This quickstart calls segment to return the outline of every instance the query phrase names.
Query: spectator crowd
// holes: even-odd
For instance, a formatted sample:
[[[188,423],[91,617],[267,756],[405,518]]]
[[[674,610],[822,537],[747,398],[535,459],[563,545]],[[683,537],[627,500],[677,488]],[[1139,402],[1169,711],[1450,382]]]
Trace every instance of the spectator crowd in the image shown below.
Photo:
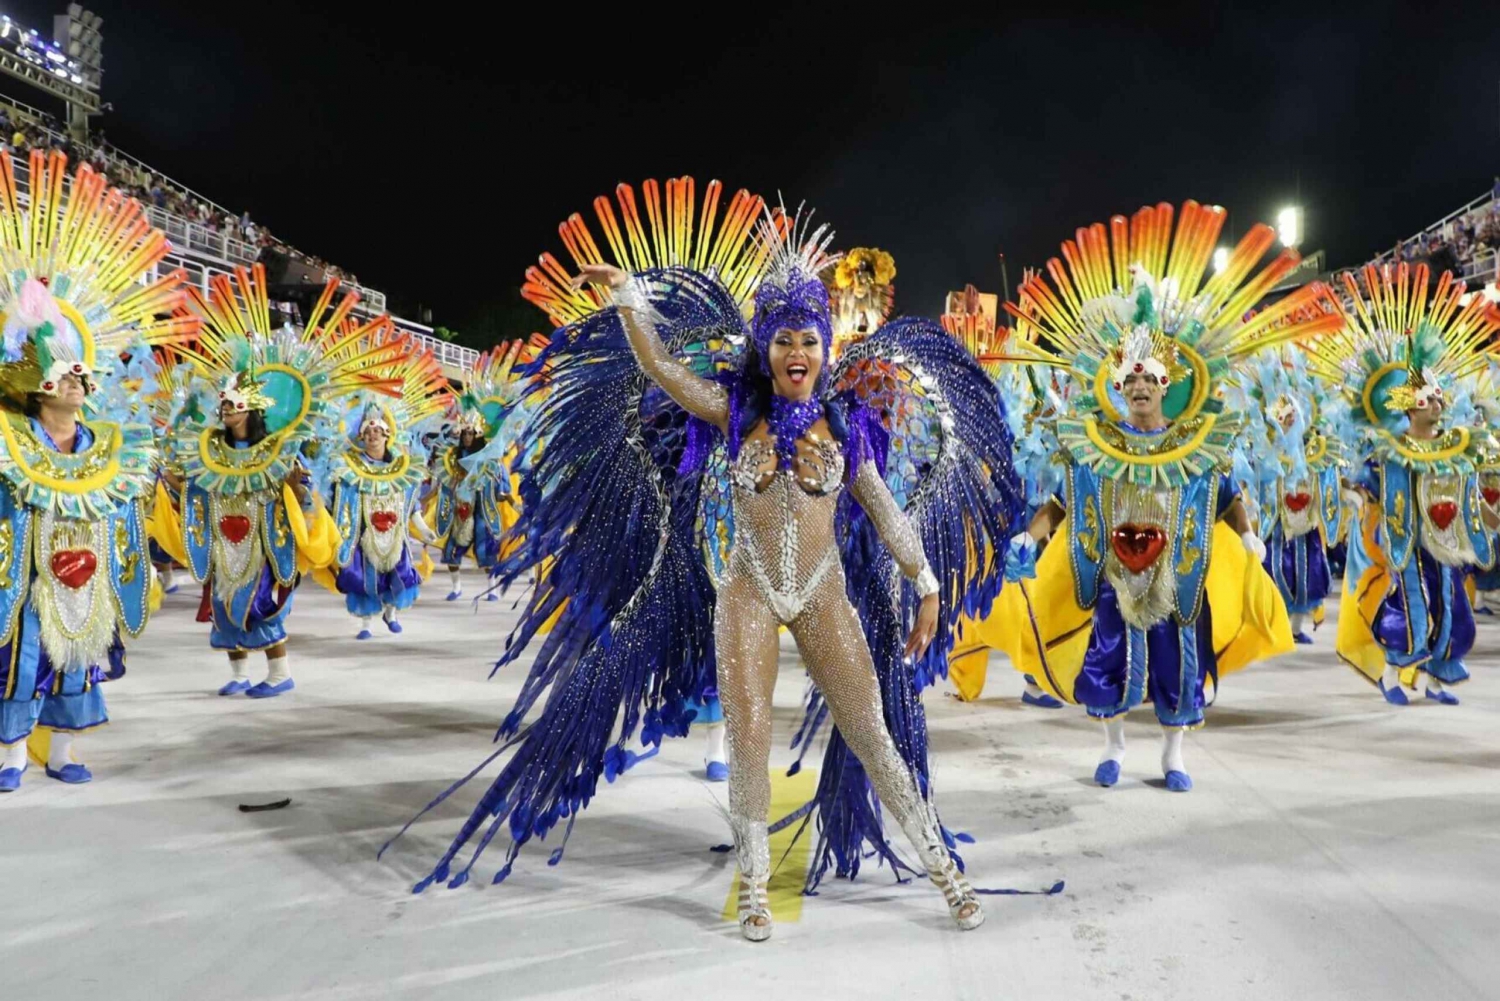
[[[1426,261],[1436,270],[1447,268],[1468,277],[1500,279],[1500,176],[1497,176],[1489,199],[1409,240],[1398,241],[1393,251],[1393,259],[1411,262]]]
[[[236,216],[154,172],[109,144],[102,129],[91,135],[85,144],[74,141],[50,114],[34,115],[0,102],[0,147],[23,162],[32,149],[61,150],[72,164],[87,163],[128,196],[203,229],[212,236],[225,234],[250,246],[254,255],[268,248],[303,263],[318,272],[358,286],[357,277],[313,255],[306,254],[277,239],[268,229],[252,220],[248,211]]]

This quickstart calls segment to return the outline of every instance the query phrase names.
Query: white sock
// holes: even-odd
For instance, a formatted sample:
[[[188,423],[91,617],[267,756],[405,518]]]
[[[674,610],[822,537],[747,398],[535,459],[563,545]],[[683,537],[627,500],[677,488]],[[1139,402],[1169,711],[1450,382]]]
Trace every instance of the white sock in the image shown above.
[[[1387,691],[1394,691],[1402,685],[1400,679],[1401,669],[1393,665],[1387,665],[1383,673],[1382,682]]]
[[[451,592],[456,593],[461,593],[460,571],[456,570],[449,570],[451,581]]]
[[[724,723],[720,722],[707,725],[707,739],[704,759],[706,764],[712,762],[724,763],[726,761],[725,754],[725,742],[726,728]]]
[[[1105,738],[1105,750],[1100,760],[1101,764],[1106,761],[1113,761],[1122,765],[1125,757],[1124,715],[1104,720]]]
[[[1161,763],[1164,775],[1172,770],[1186,773],[1182,752],[1182,742],[1185,731],[1182,727],[1163,727],[1163,741]]]
[[[174,583],[174,570],[169,566],[161,575],[161,585],[163,590],[168,590],[172,588]]]
[[[27,741],[25,737],[6,747],[3,768],[21,770],[25,768],[27,763]]]
[[[386,605],[383,610],[382,617],[386,623],[390,623],[396,621],[397,610],[394,606]]]
[[[372,617],[368,615],[359,616],[362,631],[368,631]]]
[[[1445,691],[1443,683],[1435,677],[1429,674],[1427,676],[1426,691],[1436,695],[1440,695]]]
[[[1030,681],[1025,681],[1024,688],[1025,693],[1035,698],[1040,698],[1047,694],[1034,682]]]
[[[248,658],[239,658],[229,660],[233,680],[237,681],[248,680]]]
[[[52,771],[60,771],[67,765],[73,763],[71,748],[75,735],[71,733],[53,731],[51,735],[48,766]]]
[[[268,674],[266,680],[267,685],[275,686],[288,679],[290,675],[287,657],[283,655],[278,657],[267,657]]]
[[[1291,629],[1294,634],[1300,634],[1304,632],[1307,619],[1306,613],[1292,613],[1290,616]]]
[[[1212,675],[1205,675],[1204,680],[1205,706],[1211,706],[1215,703],[1217,695],[1217,687]]]

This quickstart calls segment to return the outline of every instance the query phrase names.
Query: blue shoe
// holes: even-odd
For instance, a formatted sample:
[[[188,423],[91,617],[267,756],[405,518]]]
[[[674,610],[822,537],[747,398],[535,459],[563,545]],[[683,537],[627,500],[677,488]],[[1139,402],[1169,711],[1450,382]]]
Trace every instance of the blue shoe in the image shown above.
[[[1399,686],[1394,689],[1387,690],[1382,679],[1378,683],[1379,689],[1387,702],[1393,705],[1401,706],[1405,706],[1409,705],[1409,700],[1404,690]]]
[[[458,600],[461,596],[461,591],[456,590],[451,592],[447,595],[445,600],[451,602]]]
[[[1481,607],[1473,610],[1475,614],[1478,614],[1492,616],[1495,614],[1494,610],[1487,607]]]
[[[1120,775],[1120,763],[1113,760],[1106,760],[1099,764],[1094,775],[1095,782],[1104,787],[1112,787],[1117,783]]]
[[[84,765],[77,763],[69,763],[59,770],[55,770],[48,766],[45,770],[46,776],[61,781],[67,784],[83,784],[92,781],[92,774]]]
[[[273,686],[264,681],[253,687],[246,693],[248,697],[257,699],[272,698],[291,690],[295,687],[294,679],[288,677],[285,681]]]
[[[1303,645],[1312,645],[1314,642],[1313,638],[1304,632],[1300,632],[1293,635],[1296,644]]]
[[[170,587],[164,589],[164,594],[169,595],[177,593],[180,589],[180,585],[175,584]]]
[[[1457,697],[1448,692],[1434,693],[1430,690],[1426,690],[1424,694],[1426,699],[1432,700],[1444,705],[1458,705],[1460,701]]]
[[[403,628],[397,619],[390,619],[385,621],[389,631],[394,634],[399,634],[403,632]]]
[[[1194,785],[1187,773],[1176,770],[1170,770],[1165,775],[1167,789],[1176,792],[1183,792],[1190,791]]]
[[[498,594],[492,591],[486,596],[486,601],[491,602],[496,602],[500,600],[500,598]]]
[[[0,769],[0,792],[8,792],[15,791],[20,787],[21,777],[26,769],[26,765],[21,768],[8,768]]]
[[[712,761],[706,764],[706,776],[708,781],[713,782],[722,782],[727,781],[729,774],[729,768],[725,762],[716,761]]]
[[[367,640],[371,639],[373,635],[369,629],[362,629],[355,637],[356,640]]]
[[[248,691],[251,686],[250,682],[246,679],[233,679],[220,688],[217,693],[220,696],[230,696],[240,694]]]
[[[1063,708],[1063,702],[1044,692],[1041,696],[1034,696],[1027,692],[1023,692],[1021,700],[1025,704],[1047,709]]]

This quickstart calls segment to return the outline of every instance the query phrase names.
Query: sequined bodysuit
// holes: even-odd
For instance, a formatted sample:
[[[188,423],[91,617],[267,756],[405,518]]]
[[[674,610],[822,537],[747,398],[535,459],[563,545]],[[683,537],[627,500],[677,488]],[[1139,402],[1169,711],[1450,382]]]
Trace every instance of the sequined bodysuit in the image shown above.
[[[845,461],[824,420],[818,420],[798,442],[792,469],[778,470],[774,444],[763,422],[745,438],[732,469],[735,545],[717,595],[715,634],[718,691],[726,717],[731,755],[730,808],[742,870],[750,879],[764,879],[770,867],[766,823],[770,802],[771,707],[779,652],[778,627],[786,624],[845,741],[862,763],[883,805],[894,815],[929,869],[949,865],[930,804],[919,793],[913,774],[900,756],[885,725],[877,676],[860,620],[849,601],[834,531],[838,495],[845,480]],[[627,333],[644,372],[688,412],[727,431],[729,407],[725,388],[698,376],[671,355],[639,313],[625,312]],[[849,487],[907,577],[931,579],[919,540],[872,462],[863,462]]]

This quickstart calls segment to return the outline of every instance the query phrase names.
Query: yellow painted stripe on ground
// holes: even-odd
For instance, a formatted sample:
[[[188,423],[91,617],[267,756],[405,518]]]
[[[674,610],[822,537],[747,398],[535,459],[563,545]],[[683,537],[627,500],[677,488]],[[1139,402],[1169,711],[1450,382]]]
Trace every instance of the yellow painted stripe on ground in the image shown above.
[[[773,873],[768,885],[768,895],[773,919],[777,922],[795,922],[800,920],[803,900],[802,890],[807,874],[813,837],[811,827],[787,854],[794,835],[801,825],[799,821],[770,836],[770,854]],[[816,791],[817,771],[806,767],[798,774],[789,778],[782,772],[772,772],[770,817],[773,821],[785,817],[807,803]],[[725,920],[736,921],[740,881],[736,870],[722,915]]]

